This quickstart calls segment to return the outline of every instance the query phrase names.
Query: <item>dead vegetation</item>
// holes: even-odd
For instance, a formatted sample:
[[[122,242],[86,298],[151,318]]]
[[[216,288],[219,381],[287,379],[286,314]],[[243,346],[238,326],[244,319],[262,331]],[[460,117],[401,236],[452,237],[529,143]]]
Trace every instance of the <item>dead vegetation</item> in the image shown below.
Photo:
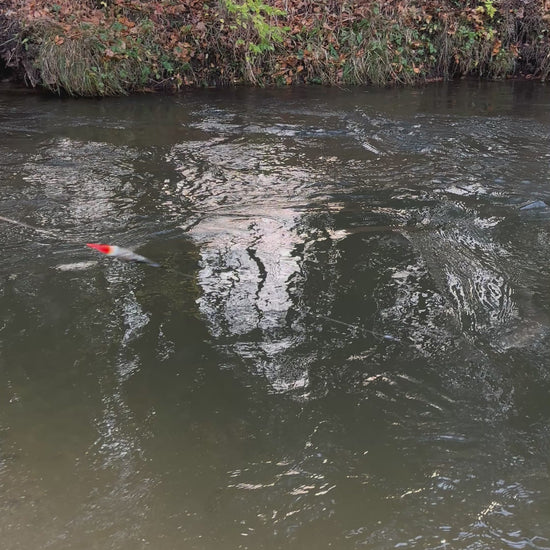
[[[245,84],[264,85],[321,84],[331,85],[352,84],[389,85],[463,76],[495,78],[518,77],[547,79],[550,72],[550,0],[443,0],[355,0],[214,0],[207,2],[196,0],[90,0],[79,2],[68,0],[4,0],[0,17],[0,55],[3,71],[31,86],[40,86],[52,91],[84,96],[114,95],[149,89],[178,89],[184,86],[203,86]]]

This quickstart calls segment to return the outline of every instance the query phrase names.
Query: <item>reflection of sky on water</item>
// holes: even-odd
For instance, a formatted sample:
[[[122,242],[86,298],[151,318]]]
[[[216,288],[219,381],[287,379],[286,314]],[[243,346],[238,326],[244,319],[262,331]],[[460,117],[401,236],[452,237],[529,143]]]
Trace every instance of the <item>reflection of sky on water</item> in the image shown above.
[[[292,389],[306,385],[307,373],[304,365],[293,364],[289,369],[277,361],[296,343],[296,336],[292,335],[288,324],[289,314],[296,298],[292,296],[293,286],[300,275],[300,258],[296,253],[296,247],[305,244],[296,227],[301,217],[298,213],[289,209],[240,212],[238,216],[218,216],[206,219],[191,230],[191,234],[199,245],[201,255],[199,281],[203,292],[198,301],[200,309],[207,321],[212,335],[221,342],[231,341],[232,353],[238,353],[244,360],[251,359],[255,362],[252,368],[269,379],[274,388],[279,390]]]
[[[200,248],[200,270],[198,278],[202,291],[198,304],[213,337],[231,354],[236,354],[255,372],[267,378],[273,389],[281,391],[306,387],[308,375],[306,364],[285,358],[285,354],[298,342],[298,336],[291,330],[289,314],[297,300],[296,286],[302,278],[300,250],[307,246],[313,237],[304,233],[304,209],[314,195],[322,170],[315,170],[306,159],[300,159],[295,143],[285,144],[279,136],[267,141],[242,143],[237,139],[216,138],[206,142],[187,143],[173,148],[168,159],[176,164],[182,177],[173,190],[165,187],[172,209],[176,215],[181,200],[188,202],[192,215],[182,224]],[[315,197],[314,202],[321,202],[323,197]]]
[[[200,246],[201,252],[201,271],[198,277],[204,294],[198,301],[210,323],[213,336],[243,335],[256,329],[267,330],[275,328],[284,323],[285,316],[292,304],[288,286],[291,276],[300,271],[298,260],[292,251],[301,241],[295,230],[296,213],[289,210],[271,211],[264,213],[257,212],[247,216],[210,218],[198,224],[191,232]]]
[[[67,138],[53,140],[42,147],[30,157],[23,167],[23,178],[29,185],[26,192],[32,191],[32,197],[39,207],[36,213],[45,227],[51,227],[55,225],[66,226],[69,221],[75,221],[79,225],[97,222],[111,216],[118,220],[129,215],[126,211],[130,206],[130,200],[120,194],[121,180],[133,174],[133,162],[137,156],[137,152],[127,148],[120,149],[109,144],[79,141]],[[111,160],[116,156],[121,160],[116,163]]]

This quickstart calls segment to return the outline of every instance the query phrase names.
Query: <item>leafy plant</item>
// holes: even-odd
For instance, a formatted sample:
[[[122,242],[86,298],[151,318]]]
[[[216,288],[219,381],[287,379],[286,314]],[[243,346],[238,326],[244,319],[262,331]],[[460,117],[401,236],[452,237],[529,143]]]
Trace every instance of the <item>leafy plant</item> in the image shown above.
[[[287,15],[284,11],[269,5],[260,0],[245,0],[240,4],[234,0],[222,0],[222,3],[229,14],[234,18],[234,23],[229,27],[235,31],[241,30],[246,34],[246,38],[239,38],[236,42],[236,46],[244,45],[252,54],[257,55],[267,51],[274,51],[276,44],[281,44],[283,41],[288,28],[283,28],[277,25],[273,25],[266,19]]]
[[[490,20],[492,20],[495,15],[497,10],[493,4],[493,0],[484,0],[484,5],[485,11]]]

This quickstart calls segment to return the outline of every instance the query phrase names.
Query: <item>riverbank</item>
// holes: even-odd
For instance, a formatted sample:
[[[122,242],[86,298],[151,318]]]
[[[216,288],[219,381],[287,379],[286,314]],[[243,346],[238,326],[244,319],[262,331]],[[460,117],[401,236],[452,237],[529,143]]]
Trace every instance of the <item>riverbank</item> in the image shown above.
[[[550,73],[550,1],[494,0],[458,2],[451,0],[385,1],[231,0],[198,1],[90,0],[86,2],[31,0],[5,0],[0,15],[0,76],[59,93],[66,93],[77,96],[104,96],[159,89],[176,90],[188,86],[258,85],[263,86],[305,84],[342,85],[368,84],[381,86],[469,76],[488,78],[528,77],[546,80]]]

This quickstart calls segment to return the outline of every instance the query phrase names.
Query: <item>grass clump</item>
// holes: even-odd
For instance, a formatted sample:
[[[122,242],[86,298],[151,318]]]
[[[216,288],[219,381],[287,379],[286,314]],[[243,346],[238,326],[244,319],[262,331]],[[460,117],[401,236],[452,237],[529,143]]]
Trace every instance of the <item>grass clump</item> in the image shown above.
[[[86,96],[95,96],[124,94],[147,82],[147,76],[143,72],[139,57],[130,55],[118,55],[103,42],[96,32],[83,31],[77,38],[64,37],[60,35],[57,28],[53,27],[44,31],[38,44],[35,68],[39,75],[43,86],[58,93],[64,90],[73,95]]]

